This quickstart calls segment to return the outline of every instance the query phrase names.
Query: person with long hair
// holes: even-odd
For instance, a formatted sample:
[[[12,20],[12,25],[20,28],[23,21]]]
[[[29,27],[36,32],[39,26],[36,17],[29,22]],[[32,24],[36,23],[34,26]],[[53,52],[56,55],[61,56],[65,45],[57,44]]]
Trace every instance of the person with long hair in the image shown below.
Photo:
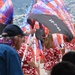
[[[61,56],[62,55],[61,52],[60,48],[59,48],[55,46],[54,46],[52,34],[49,32],[49,34],[44,37],[43,38],[44,42],[43,40],[43,48],[44,62],[44,67],[45,71],[49,74],[48,75],[50,74],[50,71],[55,64],[59,62],[60,62]]]

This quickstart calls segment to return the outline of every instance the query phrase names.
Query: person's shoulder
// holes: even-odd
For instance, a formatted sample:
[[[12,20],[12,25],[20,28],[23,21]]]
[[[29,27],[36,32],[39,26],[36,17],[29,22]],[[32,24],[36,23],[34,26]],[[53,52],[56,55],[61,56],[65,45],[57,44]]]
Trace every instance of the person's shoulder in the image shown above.
[[[6,44],[0,44],[0,52],[3,52],[4,54],[5,51],[9,53],[16,54],[17,53],[15,49],[12,47]]]
[[[12,47],[6,44],[0,44],[0,48],[6,49],[5,48],[11,49],[10,48],[12,49]]]

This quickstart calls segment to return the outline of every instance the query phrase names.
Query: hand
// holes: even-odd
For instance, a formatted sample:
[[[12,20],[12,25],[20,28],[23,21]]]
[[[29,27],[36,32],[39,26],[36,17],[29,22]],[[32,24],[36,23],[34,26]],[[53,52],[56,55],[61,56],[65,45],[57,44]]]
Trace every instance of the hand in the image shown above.
[[[29,42],[27,43],[29,47],[31,46],[34,41],[35,40],[37,39],[33,36]]]
[[[28,64],[32,67],[36,67],[36,65],[34,61],[29,61]]]

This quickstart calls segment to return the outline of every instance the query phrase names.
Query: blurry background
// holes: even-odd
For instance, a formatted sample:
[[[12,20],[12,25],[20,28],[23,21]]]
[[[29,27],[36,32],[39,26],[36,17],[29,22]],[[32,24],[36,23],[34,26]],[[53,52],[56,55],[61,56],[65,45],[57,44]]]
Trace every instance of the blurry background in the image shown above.
[[[31,2],[31,0],[12,0],[14,7],[14,23],[20,25],[22,25],[23,20],[27,9],[29,6]],[[73,21],[75,24],[75,0],[63,0],[68,10],[69,11]]]

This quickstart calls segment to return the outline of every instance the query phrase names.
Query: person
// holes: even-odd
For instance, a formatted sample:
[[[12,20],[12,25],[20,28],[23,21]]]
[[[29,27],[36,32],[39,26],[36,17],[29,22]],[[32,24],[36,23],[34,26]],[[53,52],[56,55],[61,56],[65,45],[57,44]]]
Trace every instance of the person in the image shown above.
[[[54,45],[59,47],[60,48],[62,52],[62,57],[65,53],[65,44],[64,39],[64,35],[62,34],[54,33],[56,34],[52,34],[53,40],[54,41]]]
[[[61,62],[55,65],[54,66],[51,71],[51,75],[75,75],[75,65],[69,62],[64,61],[62,62]]]
[[[50,71],[55,64],[60,62],[61,56],[62,56],[62,52],[61,52],[60,48],[59,48],[55,46],[54,46],[52,34],[49,32],[49,34],[44,37],[43,38],[43,45],[42,43],[43,48],[44,62],[44,66],[45,72],[49,75],[50,75]]]
[[[21,29],[20,30],[19,26],[13,24],[11,25],[7,25],[3,30],[1,35],[3,36],[0,38],[0,74],[3,75],[23,75],[23,72],[22,71],[20,58],[16,50],[19,50],[22,42],[22,37],[25,36],[25,35]]]
[[[75,59],[74,61],[75,57],[75,52],[73,51],[69,51],[71,52],[67,52],[62,58],[62,61],[66,61],[71,63],[75,65]]]
[[[35,61],[34,57],[35,59],[35,56],[34,51],[31,46],[33,42],[33,40],[36,38],[32,37],[31,36],[31,41],[30,39],[28,43],[27,40],[23,43],[21,45],[20,51],[19,49],[18,52],[22,61],[22,69],[24,74],[27,75],[40,75],[39,71],[39,67]],[[26,53],[25,56],[24,60],[22,60],[24,55],[24,52]],[[27,38],[26,37],[26,39],[27,39]],[[26,47],[27,47],[27,48],[26,49]],[[25,52],[25,51],[26,51],[27,52]]]

